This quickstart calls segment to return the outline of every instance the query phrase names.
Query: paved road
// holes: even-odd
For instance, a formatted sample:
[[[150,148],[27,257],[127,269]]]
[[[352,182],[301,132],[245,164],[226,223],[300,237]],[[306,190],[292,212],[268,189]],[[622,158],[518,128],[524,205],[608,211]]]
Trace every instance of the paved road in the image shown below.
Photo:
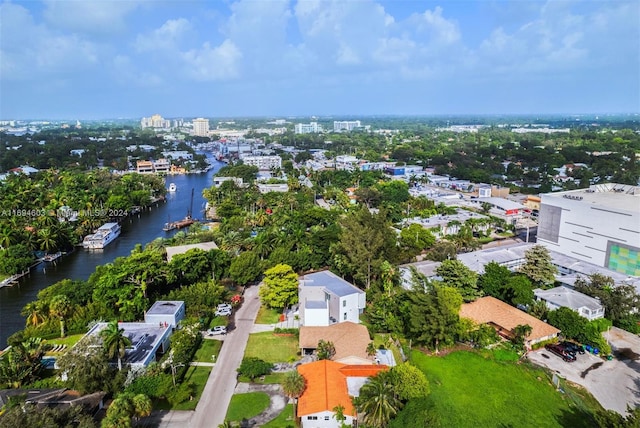
[[[190,428],[216,428],[224,422],[225,415],[237,383],[237,370],[243,357],[250,333],[260,305],[257,286],[247,288],[244,294],[244,302],[240,309],[235,313],[235,329],[226,335],[225,342],[213,368],[203,392],[202,396],[190,421]]]

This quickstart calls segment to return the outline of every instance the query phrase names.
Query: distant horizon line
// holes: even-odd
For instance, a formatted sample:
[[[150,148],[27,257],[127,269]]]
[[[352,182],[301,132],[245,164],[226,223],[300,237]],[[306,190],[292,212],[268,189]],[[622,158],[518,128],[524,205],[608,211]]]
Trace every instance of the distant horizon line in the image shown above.
[[[23,118],[0,118],[1,122],[18,121],[47,121],[56,122],[79,121],[91,122],[102,121],[132,121],[137,120],[157,114],[166,119],[201,118],[210,119],[303,119],[312,118],[323,119],[346,118],[397,118],[401,117],[410,118],[442,118],[449,117],[453,118],[470,117],[482,117],[486,118],[493,117],[497,118],[502,117],[542,117],[546,118],[561,117],[573,117],[577,118],[582,117],[602,116],[606,117],[617,116],[640,116],[640,112],[589,112],[577,113],[572,113],[449,113],[427,114],[395,114],[391,113],[379,114],[365,114],[361,115],[353,114],[291,115],[246,115],[206,116],[200,115],[190,116],[165,116],[159,113],[153,113],[148,116],[116,117],[107,117],[90,119],[84,118],[55,118],[57,119],[43,117]]]

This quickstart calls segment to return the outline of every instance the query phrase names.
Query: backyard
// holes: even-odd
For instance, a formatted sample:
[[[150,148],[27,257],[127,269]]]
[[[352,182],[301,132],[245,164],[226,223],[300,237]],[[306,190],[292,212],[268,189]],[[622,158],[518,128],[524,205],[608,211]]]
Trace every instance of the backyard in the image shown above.
[[[457,351],[443,357],[430,356],[417,352],[412,352],[412,362],[426,374],[431,386],[431,397],[443,427],[476,427],[480,426],[523,427],[535,426],[539,427],[586,426],[593,425],[592,412],[601,408],[596,400],[583,389],[566,384],[563,388],[564,394],[555,389],[548,373],[527,363],[515,363],[507,353],[500,352],[495,359],[493,353],[487,352],[483,355],[470,351]]]

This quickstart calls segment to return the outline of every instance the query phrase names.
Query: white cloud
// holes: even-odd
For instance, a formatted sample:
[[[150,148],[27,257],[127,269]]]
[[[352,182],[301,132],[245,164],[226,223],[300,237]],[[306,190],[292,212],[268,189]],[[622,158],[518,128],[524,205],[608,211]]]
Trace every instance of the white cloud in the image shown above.
[[[139,70],[133,63],[130,57],[123,55],[116,55],[111,62],[111,67],[116,81],[123,85],[134,85],[140,87],[157,87],[164,84],[163,78],[154,73]]]
[[[11,3],[2,3],[0,7],[0,48],[2,52],[2,59],[0,66],[3,80],[24,80],[43,75],[55,76],[64,73],[83,71],[99,62],[99,49],[97,45],[74,34],[62,34],[51,30],[44,25],[35,23],[31,14],[25,7]]]
[[[193,49],[182,54],[183,64],[186,75],[195,80],[202,81],[212,81],[232,79],[238,76],[238,62],[241,58],[242,54],[232,41],[226,40],[220,45],[212,48],[207,41],[200,49]]]
[[[168,20],[160,27],[146,34],[139,34],[134,45],[136,50],[140,52],[151,51],[173,51],[178,49],[179,44],[186,33],[192,30],[192,25],[187,19],[182,18]]]
[[[120,1],[98,0],[46,0],[43,16],[51,27],[78,32],[97,35],[107,35],[122,31],[126,28],[125,17],[138,7],[141,2],[134,0]]]

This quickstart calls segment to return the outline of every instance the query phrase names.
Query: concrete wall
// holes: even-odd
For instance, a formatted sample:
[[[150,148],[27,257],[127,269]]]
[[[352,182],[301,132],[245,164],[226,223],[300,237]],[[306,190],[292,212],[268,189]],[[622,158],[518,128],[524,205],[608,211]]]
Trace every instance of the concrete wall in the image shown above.
[[[325,411],[323,412],[319,412],[311,415],[301,416],[301,424],[303,428],[340,428],[340,423],[333,417],[334,413],[329,411]],[[349,426],[353,425],[354,418],[350,416],[346,416],[345,424]]]

